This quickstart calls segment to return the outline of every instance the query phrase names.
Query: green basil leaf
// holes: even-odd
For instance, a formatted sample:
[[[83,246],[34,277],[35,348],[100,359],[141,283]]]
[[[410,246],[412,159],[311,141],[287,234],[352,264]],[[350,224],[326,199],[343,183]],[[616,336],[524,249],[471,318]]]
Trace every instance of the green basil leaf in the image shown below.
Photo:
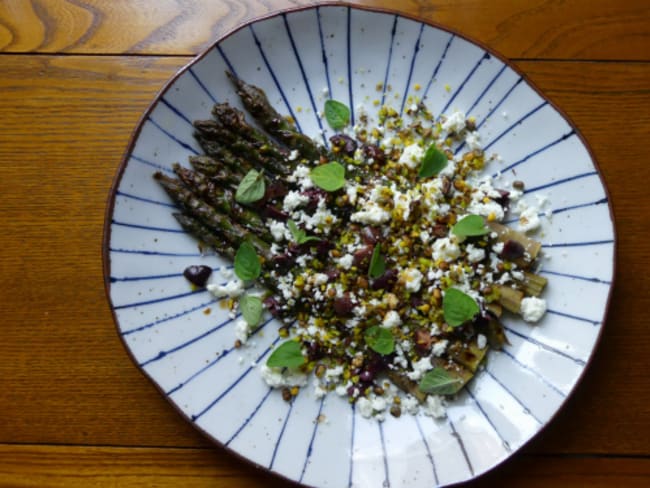
[[[345,185],[345,169],[339,162],[334,161],[332,162],[317,166],[310,171],[310,177],[313,183],[320,188],[330,192],[336,191]]]
[[[248,241],[244,241],[240,246],[236,253],[234,261],[234,270],[236,275],[243,281],[255,280],[261,274],[261,263],[253,245]]]
[[[371,349],[380,354],[385,355],[391,354],[394,350],[395,343],[394,338],[390,330],[379,326],[372,326],[365,331],[364,336],[365,342]]]
[[[380,245],[376,244],[371,257],[368,273],[369,277],[373,278],[377,278],[383,275],[386,268],[385,261],[381,253]]]
[[[453,226],[451,230],[452,233],[460,237],[475,236],[479,236],[487,234],[490,230],[485,224],[485,219],[481,216],[472,214],[464,217]]]
[[[238,185],[235,196],[235,200],[240,203],[251,203],[260,200],[264,196],[266,189],[263,174],[253,169],[251,169],[244,177]]]
[[[239,306],[242,316],[249,326],[255,326],[259,324],[261,320],[263,312],[263,302],[259,297],[246,294],[239,299]]]
[[[446,323],[453,327],[459,326],[472,319],[480,311],[479,306],[475,300],[470,296],[455,288],[448,288],[445,293],[443,299],[443,314]]]
[[[442,367],[435,367],[435,368],[425,373],[420,381],[418,386],[421,391],[428,394],[445,395],[449,395],[454,394],[459,391],[463,384],[461,379],[453,376]]]
[[[299,228],[294,221],[288,220],[287,224],[288,228],[297,244],[302,244],[311,241],[319,241],[320,239],[316,237],[312,236],[307,236],[304,230]]]
[[[300,343],[292,340],[288,340],[275,349],[267,360],[267,365],[270,367],[286,367],[293,368],[298,367],[305,363],[306,359],[302,354]]]
[[[445,168],[448,162],[447,155],[436,147],[435,143],[432,143],[426,151],[422,159],[419,171],[419,177],[430,177],[437,174]]]
[[[344,104],[338,101],[330,99],[325,102],[324,111],[326,119],[331,128],[335,130],[339,130],[345,127],[350,122],[350,109]]]

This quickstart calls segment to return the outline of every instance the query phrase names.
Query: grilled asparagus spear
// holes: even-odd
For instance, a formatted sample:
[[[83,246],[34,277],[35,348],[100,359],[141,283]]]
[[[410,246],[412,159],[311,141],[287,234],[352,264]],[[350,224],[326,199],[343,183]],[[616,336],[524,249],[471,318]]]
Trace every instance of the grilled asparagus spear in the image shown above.
[[[256,234],[235,222],[227,216],[220,213],[203,200],[198,197],[178,180],[169,177],[157,171],[153,176],[163,187],[172,199],[190,216],[194,217],[206,226],[215,229],[232,247],[236,248],[245,240],[250,240],[259,255],[268,261],[272,259],[269,243],[265,241]]]
[[[288,147],[299,151],[302,156],[312,161],[318,159],[322,153],[319,148],[312,139],[297,131],[294,126],[290,123],[272,107],[265,93],[257,87],[248,84],[238,78],[232,73],[227,71],[226,74],[236,87],[237,92],[246,108],[265,130]]]

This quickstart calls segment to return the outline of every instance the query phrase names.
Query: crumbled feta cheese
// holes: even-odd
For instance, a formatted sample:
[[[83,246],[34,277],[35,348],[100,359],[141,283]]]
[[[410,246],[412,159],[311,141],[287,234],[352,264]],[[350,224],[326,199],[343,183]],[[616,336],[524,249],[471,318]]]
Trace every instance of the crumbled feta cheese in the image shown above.
[[[438,357],[445,353],[446,350],[448,345],[448,340],[444,339],[437,342],[432,346],[432,355]]]
[[[477,263],[485,258],[485,250],[472,244],[468,244],[466,247],[467,256],[468,260],[472,263]]]
[[[356,408],[359,412],[364,418],[368,418],[372,417],[373,409],[371,401],[364,397],[360,397],[356,402]]]
[[[440,259],[444,261],[451,261],[457,259],[460,255],[460,250],[457,244],[453,238],[445,237],[447,238],[440,238],[434,241],[432,252],[433,259],[436,260]]]
[[[429,395],[426,400],[426,403],[423,407],[425,415],[430,416],[434,418],[440,418],[445,417],[446,413],[442,398],[439,396],[433,395]]]
[[[247,342],[250,330],[249,325],[244,319],[238,319],[235,323],[235,336],[243,345]]]
[[[331,380],[335,379],[339,377],[343,374],[344,370],[344,368],[343,367],[339,365],[325,370],[324,377],[329,380]]]
[[[391,328],[399,325],[402,323],[401,319],[399,315],[396,311],[392,310],[387,312],[382,322],[382,327],[387,328]]]
[[[384,398],[379,396],[374,396],[371,401],[372,407],[375,412],[381,412],[385,410],[387,406],[387,402]]]
[[[414,293],[420,290],[421,284],[423,277],[422,273],[418,270],[414,268],[407,268],[409,269],[402,270],[400,274],[400,279],[404,282],[406,290]]]
[[[424,154],[423,148],[417,144],[412,144],[405,146],[402,152],[398,161],[401,164],[406,166],[410,168],[417,168]]]
[[[459,111],[454,111],[442,124],[442,130],[447,132],[451,132],[460,133],[466,126],[466,118],[465,114]]]
[[[487,344],[487,340],[486,336],[482,334],[478,334],[477,339],[477,346],[480,350],[481,349],[485,348]]]
[[[393,197],[393,207],[395,211],[394,215],[396,214],[405,222],[409,220],[410,215],[411,205],[414,199],[411,194],[411,192],[402,193],[402,192],[395,191]],[[415,200],[419,200],[419,195],[418,195]]]
[[[301,373],[288,369],[276,368],[270,367],[265,364],[263,364],[260,369],[261,375],[265,382],[271,387],[276,388],[284,386],[304,386],[307,382],[308,378],[306,374]]]
[[[267,223],[267,227],[268,227],[275,241],[279,242],[288,237],[289,241],[291,238],[290,234],[288,235],[289,231],[284,223],[276,220],[269,219]]]
[[[289,191],[285,196],[283,202],[283,210],[286,212],[292,212],[297,208],[309,202],[309,196],[304,195],[297,191]]]
[[[317,273],[313,275],[312,280],[313,284],[317,286],[320,285],[327,283],[329,279],[328,275],[324,273]]]
[[[296,149],[295,149],[291,151],[288,157],[289,161],[293,161],[297,159],[299,155],[299,151]]]
[[[426,357],[412,363],[412,369],[414,370],[407,373],[407,377],[412,380],[416,381],[420,379],[424,373],[434,368],[429,357]]]
[[[352,204],[356,204],[358,190],[359,186],[347,184],[345,190],[348,197],[348,201]]]
[[[313,183],[310,177],[310,168],[304,165],[298,165],[295,169],[293,173],[287,177],[287,181],[295,183],[299,185],[301,189],[305,190],[313,187]]]
[[[412,415],[416,415],[419,411],[420,405],[419,401],[412,395],[409,394],[401,399],[401,406],[403,410]]]
[[[354,260],[353,255],[349,254],[347,254],[338,259],[338,264],[344,269],[350,269],[352,265]]]
[[[533,207],[529,207],[520,214],[519,221],[519,229],[524,232],[527,232],[535,230],[539,227],[541,222],[537,213],[537,209]]]
[[[391,220],[391,214],[375,203],[370,201],[365,207],[365,209],[352,214],[350,218],[351,222],[356,222],[368,224],[381,224]]]
[[[471,150],[481,149],[482,147],[480,140],[480,136],[478,132],[472,132],[466,135],[465,141],[468,146]]]
[[[323,231],[326,235],[329,232],[331,225],[336,223],[338,219],[327,207],[326,201],[324,199],[320,199],[316,209],[311,217],[304,212],[299,214],[299,222],[303,223],[307,230]]]
[[[535,297],[527,297],[522,299],[520,307],[520,313],[525,321],[530,322],[536,322],[540,320],[545,313],[547,308],[546,301],[543,299]]]
[[[207,284],[206,289],[210,292],[217,298],[225,297],[234,298],[239,297],[244,291],[244,282],[236,277],[235,279],[229,282],[224,285],[214,284]]]

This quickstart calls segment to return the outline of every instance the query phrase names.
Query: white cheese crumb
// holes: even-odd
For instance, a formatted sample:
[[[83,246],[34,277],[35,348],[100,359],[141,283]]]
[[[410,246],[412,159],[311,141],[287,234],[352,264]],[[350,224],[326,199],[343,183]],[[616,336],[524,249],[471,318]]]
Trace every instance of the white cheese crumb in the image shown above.
[[[369,418],[372,416],[373,410],[372,406],[371,401],[364,397],[360,397],[356,403],[356,407],[360,413],[364,418]]]
[[[313,187],[313,183],[310,177],[310,170],[308,166],[302,165],[298,165],[292,174],[287,177],[287,181],[297,183],[303,190],[308,189]]]
[[[317,383],[315,384],[314,385],[314,395],[316,399],[319,399],[323,397],[327,394],[327,390]]]
[[[537,209],[533,207],[529,207],[520,214],[519,221],[519,227],[523,232],[527,232],[535,230],[539,227],[541,222],[537,213]]]
[[[365,210],[353,213],[349,219],[353,222],[358,222],[368,224],[381,224],[389,221],[391,217],[390,213],[386,211],[374,202],[370,202],[365,206]]]
[[[448,345],[448,340],[445,340],[447,339],[436,342],[432,347],[432,354],[437,357],[438,357],[445,353],[446,350]]]
[[[392,310],[387,312],[382,322],[382,327],[387,328],[391,328],[399,325],[402,323],[401,319],[399,315],[396,311]]]
[[[467,256],[469,261],[472,263],[477,263],[485,258],[485,250],[472,244],[468,244],[466,247]]]
[[[441,259],[445,261],[452,261],[458,258],[460,254],[459,248],[455,241],[448,237],[444,238],[440,238],[435,241],[433,245],[432,257],[435,260]]]
[[[416,381],[420,379],[424,373],[434,368],[429,357],[425,357],[417,361],[413,362],[412,365],[413,371],[407,372],[407,377],[412,380]]]
[[[283,203],[283,210],[286,212],[291,212],[297,208],[309,202],[309,197],[300,193],[296,191],[289,191],[284,198]]]
[[[304,386],[307,382],[308,378],[306,374],[296,372],[286,369],[283,372],[281,368],[273,368],[263,364],[260,369],[262,377],[267,384],[268,385],[274,388],[285,386]]]
[[[329,380],[331,380],[335,379],[339,377],[343,374],[344,370],[343,366],[339,365],[325,370],[324,377]]]
[[[206,286],[207,290],[213,294],[217,298],[225,297],[234,298],[239,297],[244,291],[244,282],[237,278],[234,280],[229,282],[224,285],[214,284],[209,284]]]
[[[351,254],[347,254],[343,256],[338,260],[338,264],[344,269],[350,269],[353,263],[353,257]]]
[[[418,400],[412,395],[409,394],[401,399],[401,406],[403,410],[412,415],[416,415],[418,413],[420,405]]]
[[[481,149],[482,147],[480,139],[480,136],[478,132],[472,132],[466,135],[465,141],[468,146],[471,150]]]
[[[275,241],[279,242],[283,240],[287,236],[288,230],[284,223],[276,220],[269,219],[267,225]]]
[[[313,284],[317,286],[320,285],[327,283],[329,279],[328,275],[324,273],[316,273],[315,275],[314,273],[312,280],[313,280]]]
[[[345,190],[348,197],[348,201],[352,204],[355,204],[357,199],[358,186],[355,185],[351,185],[347,184]]]
[[[249,325],[244,319],[240,319],[235,322],[235,336],[243,345],[247,342],[249,335],[250,330]]]
[[[299,155],[299,151],[296,149],[295,149],[291,151],[288,157],[289,161],[293,161],[297,159]]]
[[[485,348],[487,344],[487,340],[486,336],[482,334],[478,334],[477,339],[477,346],[480,350],[481,349]]]
[[[546,301],[542,299],[535,297],[527,297],[521,300],[520,313],[525,321],[530,322],[536,322],[540,320],[545,313],[547,308]]]
[[[430,395],[427,397],[426,404],[423,406],[425,415],[430,416],[434,418],[440,418],[445,417],[446,411],[441,396]]]
[[[417,144],[410,144],[405,147],[398,161],[401,164],[406,166],[410,168],[414,168],[418,167],[423,156],[424,152],[423,148]]]
[[[406,290],[410,292],[416,292],[420,290],[421,284],[423,277],[422,273],[418,270],[414,268],[407,268],[409,269],[402,270],[400,274],[400,279],[404,282]]]
[[[442,129],[447,132],[454,132],[459,133],[465,128],[466,124],[466,118],[465,114],[459,111],[454,111],[442,124]]]

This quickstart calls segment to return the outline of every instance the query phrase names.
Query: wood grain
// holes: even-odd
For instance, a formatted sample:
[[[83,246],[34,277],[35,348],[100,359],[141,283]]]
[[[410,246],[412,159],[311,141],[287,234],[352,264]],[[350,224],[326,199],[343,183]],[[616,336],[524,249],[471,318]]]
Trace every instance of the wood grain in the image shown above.
[[[0,445],[0,486],[49,487],[91,486],[96,487],[119,486],[153,486],[161,488],[182,486],[189,488],[209,487],[214,488],[277,488],[284,487],[288,484],[277,477],[259,471],[228,454],[214,450],[201,449],[92,447],[78,446],[20,446]],[[546,488],[550,486],[588,486],[592,488],[611,488],[614,477],[618,485],[628,488],[646,488],[650,479],[650,460],[641,458],[595,458],[552,456],[524,456],[507,462],[502,466],[465,486],[469,488],[514,487]]]
[[[6,129],[0,132],[0,164],[2,168],[0,211],[5,228],[0,239],[0,321],[3,325],[0,361],[0,442],[98,444],[146,446],[200,446],[208,443],[183,421],[131,364],[116,335],[103,290],[100,250],[104,208],[112,179],[136,120],[165,80],[189,58],[2,55],[4,74],[0,81],[0,108]],[[518,65],[569,114],[593,146],[612,196],[618,228],[619,243],[617,285],[600,349],[582,385],[555,422],[528,448],[532,452],[650,454],[647,437],[641,433],[650,431],[650,410],[647,389],[646,358],[650,345],[645,315],[650,303],[646,290],[650,287],[649,260],[645,238],[645,220],[650,214],[650,201],[645,197],[648,168],[644,145],[650,120],[646,108],[650,103],[650,65],[630,63],[523,62]]]
[[[0,5],[0,49],[8,52],[170,54],[195,54],[211,43],[220,35],[248,20],[275,10],[314,3],[308,0],[254,0],[236,1],[190,0],[116,0],[108,2],[100,0],[4,0]],[[402,10],[453,28],[487,44],[510,58],[650,60],[650,4],[643,0],[616,2],[609,0],[575,0],[570,2],[551,0],[529,0],[525,2],[468,0],[447,0],[429,1],[406,0],[399,3]],[[355,4],[387,8],[396,8],[393,0],[360,0]]]

